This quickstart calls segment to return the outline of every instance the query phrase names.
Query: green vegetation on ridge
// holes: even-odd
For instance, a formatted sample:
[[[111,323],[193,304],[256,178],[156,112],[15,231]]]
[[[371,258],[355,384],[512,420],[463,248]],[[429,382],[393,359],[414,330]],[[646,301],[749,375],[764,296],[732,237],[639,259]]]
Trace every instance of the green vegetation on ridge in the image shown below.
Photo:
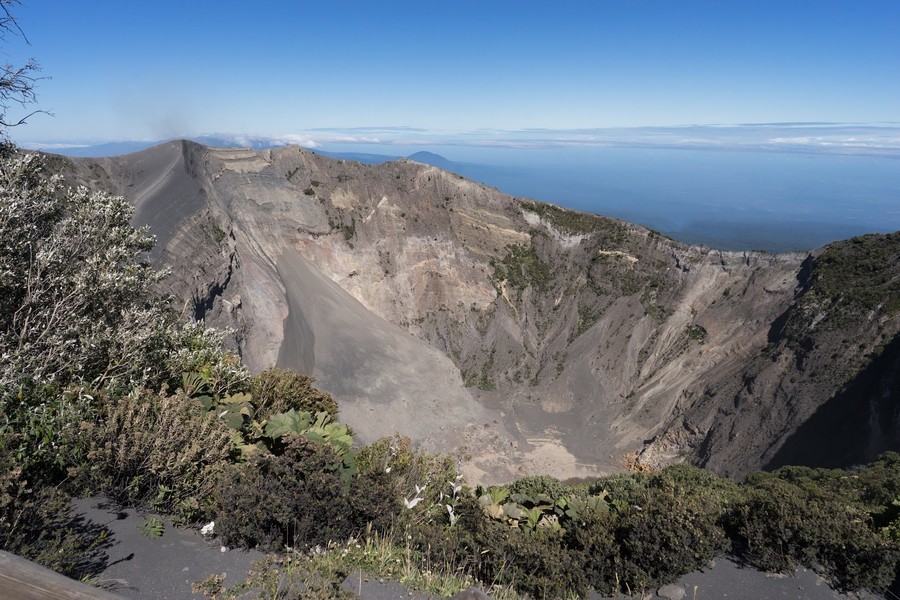
[[[841,313],[880,309],[889,316],[900,312],[900,232],[883,235],[867,235],[829,244],[815,260],[811,278],[811,290],[803,302],[817,305],[818,309]],[[833,327],[839,323],[842,315],[835,315],[830,320]]]

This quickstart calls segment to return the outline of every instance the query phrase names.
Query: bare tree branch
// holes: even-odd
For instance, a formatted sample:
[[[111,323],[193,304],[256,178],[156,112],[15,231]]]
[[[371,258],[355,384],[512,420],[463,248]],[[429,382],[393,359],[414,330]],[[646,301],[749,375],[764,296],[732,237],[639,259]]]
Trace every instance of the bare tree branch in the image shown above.
[[[18,119],[7,119],[7,112],[11,104],[17,104],[23,107],[36,102],[35,83],[44,78],[35,76],[40,71],[40,67],[34,59],[29,59],[23,66],[4,65],[0,71],[0,129],[6,129],[24,124],[32,115],[40,113],[50,114],[42,110],[36,110]],[[19,0],[0,0],[0,41],[7,41],[7,34],[21,37],[25,43],[31,45],[9,8],[20,5]]]

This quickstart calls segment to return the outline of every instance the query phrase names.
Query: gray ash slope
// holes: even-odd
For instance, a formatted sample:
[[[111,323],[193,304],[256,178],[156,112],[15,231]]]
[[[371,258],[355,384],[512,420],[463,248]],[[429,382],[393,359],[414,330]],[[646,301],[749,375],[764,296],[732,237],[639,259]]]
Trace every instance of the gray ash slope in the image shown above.
[[[149,226],[159,240],[153,259],[173,272],[166,284],[196,318],[235,330],[234,344],[254,372],[275,364],[312,373],[339,402],[343,417],[365,442],[398,431],[431,449],[455,453],[472,481],[499,482],[533,472],[582,478],[617,470],[629,454],[653,465],[685,460],[734,476],[788,461],[834,465],[863,461],[898,445],[898,361],[900,237],[873,236],[806,254],[735,253],[683,245],[639,226],[516,198],[437,168],[407,160],[371,165],[327,158],[294,146],[262,151],[210,148],[190,142],[171,142],[136,154],[104,159],[52,159],[69,180],[123,195],[136,206],[135,223]],[[841,273],[849,272],[867,300],[848,305],[829,268],[842,251]],[[855,265],[852,249],[879,249],[863,266]],[[832,437],[844,426],[851,430],[836,444]],[[825,443],[829,452],[809,451]],[[867,277],[881,283],[868,289]]]

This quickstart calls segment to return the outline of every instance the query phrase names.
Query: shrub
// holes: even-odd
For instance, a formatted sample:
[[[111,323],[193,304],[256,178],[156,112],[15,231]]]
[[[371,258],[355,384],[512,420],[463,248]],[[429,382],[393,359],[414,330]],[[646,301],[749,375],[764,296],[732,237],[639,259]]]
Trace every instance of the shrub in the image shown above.
[[[897,546],[871,529],[867,524],[867,514],[853,498],[834,494],[826,479],[822,485],[807,477],[802,482],[802,486],[773,474],[755,473],[748,478],[746,496],[735,513],[736,534],[745,559],[753,565],[766,570],[791,571],[800,563],[809,567],[823,566],[834,587],[843,590],[869,589],[875,591],[885,589],[892,581],[900,555]],[[786,473],[796,476],[798,470],[792,469]],[[806,474],[815,474],[814,470],[807,470]]]
[[[395,435],[380,439],[373,443],[360,449],[356,457],[356,461],[361,477],[370,477],[377,474],[386,475],[385,483],[394,502],[401,506],[404,499],[410,499],[417,495],[422,498],[415,511],[407,511],[403,513],[406,519],[436,518],[440,514],[443,518],[447,515],[444,504],[447,500],[441,501],[442,496],[446,499],[456,495],[453,488],[459,484],[453,460],[445,456],[434,455],[413,449],[409,438]],[[416,494],[417,487],[424,488],[420,494]]]
[[[105,548],[109,546],[106,528],[85,523],[72,515],[69,496],[57,487],[30,480],[14,453],[6,452],[7,448],[15,446],[12,432],[0,430],[0,548],[41,564],[73,578],[98,575],[106,564]]]
[[[257,418],[261,420],[273,414],[286,412],[292,409],[312,413],[326,412],[332,417],[337,417],[338,405],[328,393],[316,389],[313,385],[315,381],[312,377],[289,370],[284,370],[273,367],[262,372],[250,380],[250,392],[254,399],[257,409]]]
[[[122,198],[81,188],[63,192],[59,180],[44,173],[43,159],[34,154],[12,155],[0,159],[0,271],[0,349],[5,358],[0,367],[0,392],[15,393],[23,376],[38,383],[88,382],[92,387],[146,382],[157,374],[163,349],[158,343],[167,324],[159,309],[146,303],[160,277],[142,258],[154,242],[145,229],[136,229],[129,224],[134,209]]]
[[[569,533],[570,545],[578,551],[577,562],[583,570],[586,583],[593,588],[604,595],[612,596],[618,592],[617,566],[619,562],[618,546],[615,537],[615,515],[608,511],[591,511],[582,515],[581,522]]]
[[[613,475],[601,478],[589,485],[588,490],[589,494],[598,494],[604,491],[608,493],[612,503],[615,506],[628,506],[632,501],[632,499],[638,498],[645,490],[648,484],[649,474],[638,472],[637,473],[621,474]]]
[[[616,527],[616,538],[619,545],[621,578],[632,590],[661,585],[679,576],[705,566],[711,559],[725,551],[729,545],[725,532],[719,524],[722,513],[721,505],[706,495],[694,496],[692,487],[683,487],[660,475],[651,484],[643,495],[635,499],[636,503],[624,510]]]
[[[858,470],[853,473],[853,480],[859,491],[859,499],[877,518],[890,511],[893,502],[900,498],[900,454],[893,452],[885,452],[870,464]]]
[[[342,540],[363,530],[369,522],[388,523],[397,506],[388,499],[383,502],[385,482],[378,478],[352,483],[348,494],[339,473],[341,460],[330,446],[297,436],[288,439],[283,455],[262,454],[245,463],[231,466],[221,479],[217,489],[218,515],[216,519],[217,529],[226,545],[248,548],[255,547],[279,551],[285,547],[304,548],[334,540]]]
[[[516,494],[520,494],[525,496],[536,497],[541,495],[549,497],[555,501],[569,492],[569,486],[550,476],[544,475],[527,476],[520,479],[509,485],[509,489],[510,495]]]
[[[87,465],[76,471],[83,486],[92,491],[104,491],[112,498],[128,505],[149,505],[157,511],[175,515],[184,520],[191,520],[206,516],[210,509],[210,498],[219,474],[229,459],[232,446],[231,434],[224,422],[215,415],[201,410],[195,401],[180,394],[170,395],[139,389],[119,399],[110,399],[103,405],[98,424],[84,424],[89,433],[91,444]]]
[[[170,327],[169,331],[171,350],[165,358],[165,370],[168,377],[167,383],[173,390],[183,383],[184,373],[193,373],[200,374],[207,392],[216,396],[247,391],[250,385],[250,375],[237,356],[225,348],[224,341],[225,332],[207,327],[198,321]]]

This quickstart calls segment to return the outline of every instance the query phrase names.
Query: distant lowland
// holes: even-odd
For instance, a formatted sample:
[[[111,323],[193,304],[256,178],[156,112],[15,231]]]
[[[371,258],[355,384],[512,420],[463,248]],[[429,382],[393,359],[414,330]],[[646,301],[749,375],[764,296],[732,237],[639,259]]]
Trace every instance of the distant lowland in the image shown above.
[[[828,124],[759,124],[714,129],[715,136],[706,135],[711,128],[644,128],[626,133],[611,130],[574,132],[564,138],[536,130],[494,146],[481,139],[450,144],[442,143],[379,144],[377,137],[364,144],[357,141],[320,144],[303,139],[318,155],[375,165],[404,158],[450,171],[516,196],[555,203],[564,207],[627,220],[658,231],[680,241],[724,250],[805,251],[857,235],[900,231],[900,135],[894,127],[862,126],[836,128]],[[156,146],[159,141],[126,141],[89,145],[31,146],[72,157],[112,157]],[[193,140],[211,147],[242,147],[259,150],[277,147],[296,141],[293,137],[206,135]],[[450,161],[444,154],[464,158]]]

